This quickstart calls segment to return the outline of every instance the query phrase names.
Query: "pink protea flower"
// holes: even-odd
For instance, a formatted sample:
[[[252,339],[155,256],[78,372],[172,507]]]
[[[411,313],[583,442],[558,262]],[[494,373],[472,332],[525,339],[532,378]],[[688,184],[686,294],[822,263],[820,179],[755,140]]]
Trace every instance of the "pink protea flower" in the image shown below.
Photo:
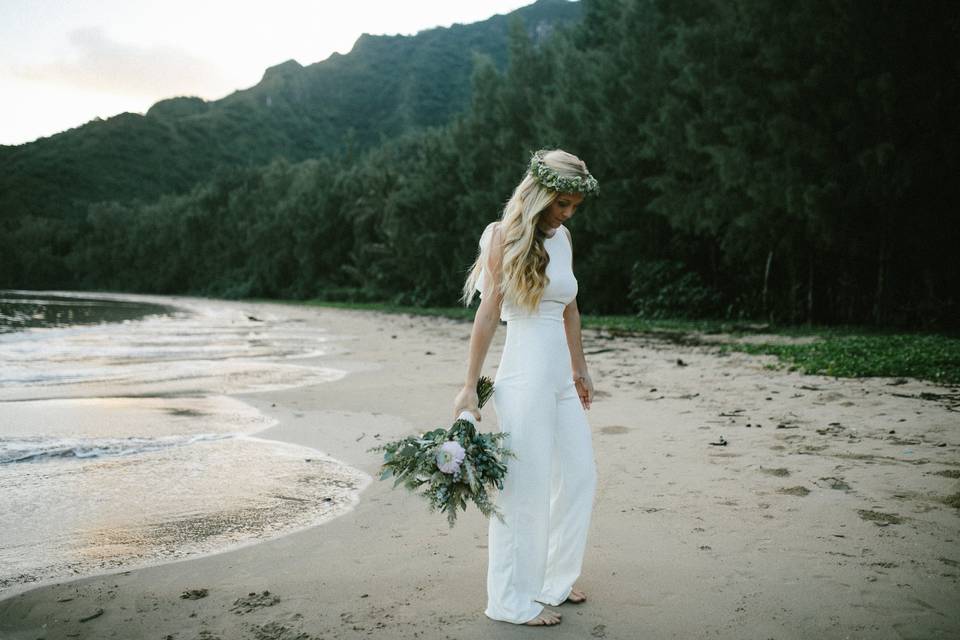
[[[443,472],[448,474],[452,474],[458,471],[461,463],[465,456],[465,451],[461,445],[455,441],[446,441],[440,448],[436,456],[437,464],[438,468]]]

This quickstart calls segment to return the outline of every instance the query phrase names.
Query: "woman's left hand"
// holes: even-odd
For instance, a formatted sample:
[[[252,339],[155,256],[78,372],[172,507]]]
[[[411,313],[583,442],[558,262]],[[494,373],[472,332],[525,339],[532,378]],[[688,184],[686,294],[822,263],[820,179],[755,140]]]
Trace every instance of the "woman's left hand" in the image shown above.
[[[588,372],[581,373],[574,373],[574,380],[578,394],[584,409],[590,409],[594,393],[594,388],[592,380]]]

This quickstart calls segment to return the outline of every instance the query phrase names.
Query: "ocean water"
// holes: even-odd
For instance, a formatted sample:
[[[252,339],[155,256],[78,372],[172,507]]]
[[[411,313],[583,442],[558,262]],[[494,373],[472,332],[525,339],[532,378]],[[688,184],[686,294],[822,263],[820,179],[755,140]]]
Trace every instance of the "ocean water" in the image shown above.
[[[138,319],[151,315],[172,313],[176,309],[162,304],[124,299],[115,296],[100,298],[86,294],[72,294],[68,292],[42,292],[7,290],[0,290],[0,333],[36,328],[107,323]]]
[[[177,559],[237,546],[315,524],[352,508],[370,476],[316,450],[258,437],[273,421],[231,394],[319,384],[341,378],[345,373],[308,362],[327,351],[333,337],[320,327],[279,311],[253,316],[242,304],[178,298],[175,304],[149,297],[78,293],[74,302],[68,292],[0,292],[0,514],[0,597],[42,582]]]

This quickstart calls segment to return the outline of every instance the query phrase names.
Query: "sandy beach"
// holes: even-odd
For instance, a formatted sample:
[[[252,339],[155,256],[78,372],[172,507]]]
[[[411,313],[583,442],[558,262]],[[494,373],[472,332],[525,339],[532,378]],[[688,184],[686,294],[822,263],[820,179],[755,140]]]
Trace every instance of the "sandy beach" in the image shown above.
[[[600,480],[579,588],[587,593],[587,602],[556,607],[564,619],[558,627],[532,628],[494,621],[484,617],[487,522],[472,506],[451,531],[442,515],[428,513],[423,500],[385,482],[371,481],[354,508],[323,524],[234,550],[156,566],[56,583],[11,595],[0,602],[0,640],[143,638],[157,640],[474,639],[532,637],[633,639],[638,638],[960,638],[960,510],[947,502],[960,491],[960,390],[913,380],[882,378],[838,379],[771,368],[772,357],[722,353],[711,345],[687,345],[585,329],[583,342],[598,394],[589,413]],[[233,395],[278,423],[258,436],[319,450],[375,477],[381,458],[367,447],[451,422],[453,398],[462,382],[471,323],[445,319],[269,303],[221,302],[256,315],[270,312],[323,326],[331,335],[332,352],[302,361],[348,372],[343,378],[298,388]],[[500,326],[483,370],[493,375],[507,330]],[[483,429],[497,430],[492,404],[483,411]]]

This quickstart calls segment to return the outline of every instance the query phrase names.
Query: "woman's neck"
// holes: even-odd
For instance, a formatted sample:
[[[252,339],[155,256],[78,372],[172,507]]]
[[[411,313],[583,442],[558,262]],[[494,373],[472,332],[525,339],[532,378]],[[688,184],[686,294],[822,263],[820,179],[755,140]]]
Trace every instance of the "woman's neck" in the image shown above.
[[[557,233],[559,228],[554,228],[546,227],[539,226],[540,231],[544,234],[544,236],[548,238],[553,237]]]

